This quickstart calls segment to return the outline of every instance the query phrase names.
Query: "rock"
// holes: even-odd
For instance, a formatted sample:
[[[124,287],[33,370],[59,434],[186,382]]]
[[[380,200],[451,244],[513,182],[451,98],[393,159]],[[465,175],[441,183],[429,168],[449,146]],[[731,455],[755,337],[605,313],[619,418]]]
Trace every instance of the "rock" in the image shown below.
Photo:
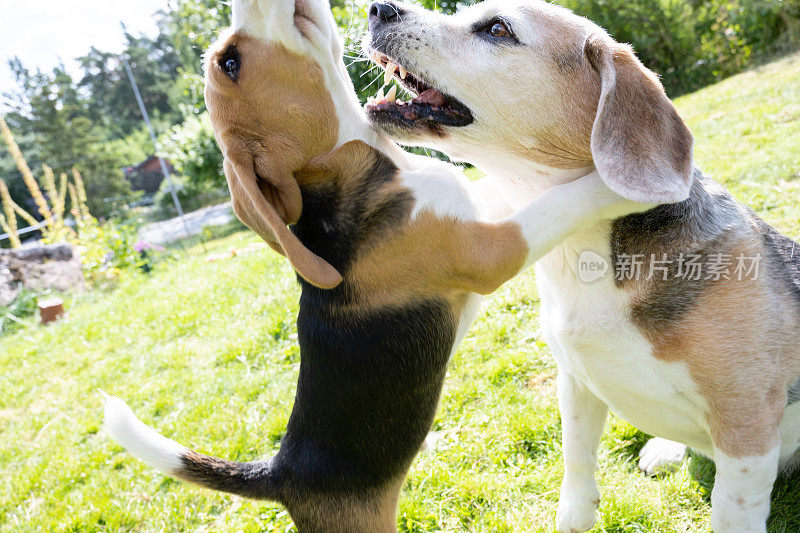
[[[51,261],[69,261],[73,259],[74,255],[74,250],[71,245],[64,243],[58,244],[32,246],[10,251],[19,259],[25,261],[36,261],[40,262]]]
[[[19,293],[19,289],[9,268],[6,267],[0,262],[0,306],[6,306],[13,302]]]
[[[7,306],[16,298],[22,288],[40,292],[47,290],[66,292],[82,291],[86,288],[80,260],[75,253],[73,247],[67,244],[56,244],[54,245],[38,245],[16,250],[0,250],[0,306]]]

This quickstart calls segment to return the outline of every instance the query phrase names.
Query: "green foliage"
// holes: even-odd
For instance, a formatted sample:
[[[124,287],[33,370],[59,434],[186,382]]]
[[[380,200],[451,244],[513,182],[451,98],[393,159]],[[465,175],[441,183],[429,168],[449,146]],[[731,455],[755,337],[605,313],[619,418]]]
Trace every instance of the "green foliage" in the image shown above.
[[[187,179],[183,189],[192,188],[191,194],[204,192],[214,188],[224,187],[226,182],[223,172],[223,156],[216,142],[208,113],[202,115],[189,117],[182,124],[175,126],[165,135],[160,139],[163,155],[171,161],[177,171]]]
[[[38,295],[33,291],[23,289],[9,306],[4,307],[0,306],[0,337],[13,333],[25,327],[31,326],[34,321],[38,310],[37,303],[37,299]]]
[[[631,43],[644,63],[660,75],[669,94],[674,95],[686,93],[740,71],[752,62],[753,57],[788,50],[800,41],[800,0],[713,0],[706,2],[695,0],[558,0],[563,4],[607,29],[618,41]]]
[[[206,110],[203,95],[203,75],[202,56],[218,36],[221,29],[227,27],[230,23],[231,12],[229,3],[224,3],[213,0],[179,0],[170,11],[168,24],[173,45],[180,56],[182,65],[171,94],[173,104],[180,109],[183,116],[201,114]]]
[[[61,67],[57,67],[52,74],[32,73],[23,67],[17,59],[10,63],[22,89],[19,99],[6,116],[6,120],[13,131],[19,134],[19,143],[32,169],[40,169],[43,163],[51,166],[57,175],[63,172],[70,173],[73,167],[78,169],[84,177],[89,205],[92,212],[100,216],[106,214],[108,207],[102,199],[112,196],[129,194],[130,190],[121,170],[125,163],[125,147],[107,143],[103,129],[92,119],[86,108],[85,102],[71,76]],[[15,168],[9,178],[12,197],[21,205],[25,206],[27,195],[21,185],[22,177]],[[0,151],[4,169],[11,166],[10,156],[4,151]]]
[[[164,249],[140,242],[137,236],[138,228],[132,224],[118,224],[111,222],[99,224],[92,220],[83,223],[79,229],[77,241],[86,279],[92,285],[101,287],[118,282],[125,276],[137,270],[150,271],[153,263]]]
[[[140,112],[122,63],[123,56],[129,61],[156,129],[162,131],[203,110],[201,64],[202,52],[218,29],[228,23],[230,7],[191,0],[179,0],[170,11],[156,14],[159,32],[155,38],[125,33],[126,44],[122,54],[113,54],[93,48],[78,60],[84,73],[80,80],[74,80],[62,65],[48,73],[30,71],[16,58],[9,62],[19,88],[14,93],[4,95],[4,103],[10,110],[6,117],[33,169],[46,162],[58,173],[75,166],[84,175],[90,208],[96,216],[107,216],[114,206],[106,198],[129,195],[130,189],[121,171],[123,167],[136,164],[154,151],[144,131]],[[13,198],[20,204],[25,198],[24,187],[11,159],[0,151],[0,169],[9,186]]]
[[[160,32],[154,37],[125,33],[125,50],[119,55],[93,48],[79,60],[84,75],[74,80],[62,65],[47,73],[28,70],[17,58],[10,62],[19,90],[3,99],[11,110],[7,118],[34,170],[46,162],[58,173],[74,165],[84,174],[90,207],[97,216],[107,216],[115,205],[102,199],[131,194],[120,168],[138,163],[153,152],[120,57],[126,57],[130,62],[157,131],[178,137],[166,149],[182,160],[176,163],[187,174],[181,196],[197,200],[206,195],[215,177],[223,184],[207,131],[196,124],[206,122],[203,88],[202,54],[230,22],[230,4],[212,0],[173,0],[166,11],[155,14]],[[763,57],[800,47],[800,0],[555,0],[604,26],[618,40],[631,43],[645,64],[660,75],[669,94],[673,96],[689,92],[738,72]],[[334,17],[345,36],[347,68],[362,102],[377,90],[381,75],[361,53],[361,40],[366,30],[367,0],[331,0]],[[18,204],[25,201],[25,189],[12,161],[0,151],[0,171]],[[418,0],[425,7],[451,13],[475,0]],[[198,142],[197,150],[188,146],[193,134]],[[202,161],[192,165],[191,154],[197,154]]]

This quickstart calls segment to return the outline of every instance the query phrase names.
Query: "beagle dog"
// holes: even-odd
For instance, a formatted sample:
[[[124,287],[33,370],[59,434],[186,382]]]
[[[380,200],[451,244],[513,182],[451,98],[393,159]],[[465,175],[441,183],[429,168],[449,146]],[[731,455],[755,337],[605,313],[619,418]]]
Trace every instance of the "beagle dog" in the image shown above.
[[[478,309],[479,295],[490,293],[545,254],[570,233],[593,227],[599,221],[647,208],[613,193],[597,175],[552,190],[513,216],[497,222],[484,221],[460,169],[438,161],[410,156],[370,127],[360,107],[342,59],[342,43],[326,1],[318,0],[234,0],[232,28],[207,54],[206,99],[217,139],[225,157],[225,169],[236,214],[294,265],[302,290],[297,324],[301,363],[294,406],[277,456],[244,464],[202,455],[164,437],[140,422],[121,399],[106,397],[106,431],[130,452],[168,475],[217,490],[284,503],[300,531],[396,531],[396,503],[406,475],[432,424],[449,360]]]
[[[449,17],[411,5],[382,1],[370,5],[366,53],[416,97],[407,102],[371,103],[366,109],[373,124],[403,143],[433,147],[474,164],[495,178],[494,187],[514,210],[564,184],[598,174],[610,188],[626,198],[658,205],[646,212],[599,223],[568,238],[537,264],[537,279],[542,305],[543,332],[559,366],[558,395],[562,417],[565,470],[555,527],[561,532],[584,532],[595,524],[599,495],[595,479],[598,446],[609,408],[644,431],[663,438],[648,444],[647,462],[659,462],[658,446],[682,457],[683,443],[715,459],[716,481],[712,496],[712,526],[716,532],[765,532],[771,489],[778,473],[797,462],[800,442],[800,246],[768,226],[693,164],[693,138],[654,74],[642,65],[629,46],[614,41],[603,29],[564,8],[536,0],[486,0]]]

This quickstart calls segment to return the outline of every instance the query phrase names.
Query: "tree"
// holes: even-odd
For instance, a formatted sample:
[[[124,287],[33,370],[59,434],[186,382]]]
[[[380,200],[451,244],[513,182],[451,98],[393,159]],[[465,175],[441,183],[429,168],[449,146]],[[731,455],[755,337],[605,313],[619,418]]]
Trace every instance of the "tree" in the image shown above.
[[[93,47],[86,56],[78,58],[84,74],[78,85],[79,90],[88,96],[86,100],[87,109],[91,115],[102,122],[109,138],[118,138],[126,136],[142,126],[142,118],[122,62],[123,56],[129,62],[140,88],[145,105],[153,118],[171,125],[181,120],[181,116],[171,100],[172,88],[180,76],[179,71],[182,66],[182,58],[173,45],[171,37],[165,32],[168,28],[168,16],[161,12],[159,25],[160,31],[157,37],[137,36],[125,32],[126,45],[121,55],[103,52]]]
[[[51,73],[29,72],[16,57],[10,64],[20,90],[14,95],[8,95],[7,101],[12,109],[6,117],[10,127],[22,141],[21,150],[32,149],[25,153],[35,174],[40,170],[42,164],[47,164],[58,174],[76,168],[84,175],[90,208],[97,215],[105,215],[109,207],[102,200],[107,197],[131,193],[121,170],[125,163],[105,143],[107,137],[102,127],[102,121],[96,120],[85,98],[81,96],[77,85],[62,65],[57,66]],[[10,187],[14,200],[24,206],[27,202],[27,194],[18,184],[18,174],[15,170],[9,177]],[[9,169],[8,154],[2,153],[2,168]]]

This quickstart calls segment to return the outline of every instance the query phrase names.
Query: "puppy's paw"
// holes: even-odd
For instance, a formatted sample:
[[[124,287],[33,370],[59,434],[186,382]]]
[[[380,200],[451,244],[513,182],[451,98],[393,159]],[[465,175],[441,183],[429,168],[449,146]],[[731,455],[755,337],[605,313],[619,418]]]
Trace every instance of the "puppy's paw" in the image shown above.
[[[556,531],[559,533],[581,533],[587,531],[593,527],[596,522],[596,511],[598,507],[600,499],[596,487],[589,490],[571,490],[567,488],[562,488],[561,494],[556,517]]]
[[[670,473],[676,471],[687,456],[688,451],[686,446],[680,443],[656,437],[648,441],[640,452],[638,466],[643,473],[648,476],[653,476]]]

